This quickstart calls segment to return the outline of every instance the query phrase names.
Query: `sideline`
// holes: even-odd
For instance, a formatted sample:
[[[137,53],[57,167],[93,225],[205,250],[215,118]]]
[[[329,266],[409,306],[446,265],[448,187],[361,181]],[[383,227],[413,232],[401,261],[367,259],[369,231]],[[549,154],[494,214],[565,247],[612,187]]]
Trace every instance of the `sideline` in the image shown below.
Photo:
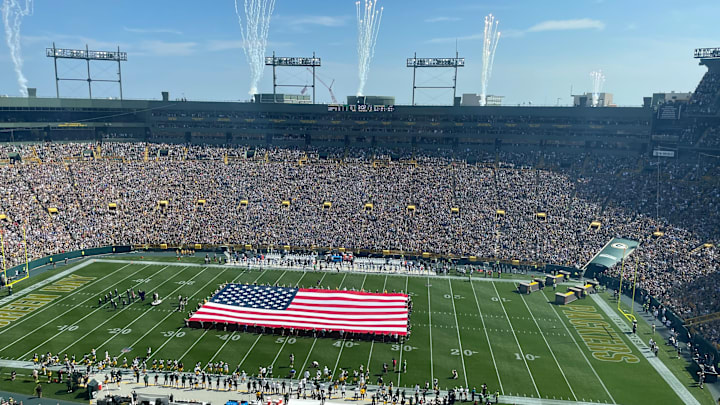
[[[690,405],[701,405],[698,401],[667,367],[661,360],[653,355],[650,349],[639,336],[631,333],[631,328],[605,301],[596,294],[589,294],[592,299],[613,322],[628,338],[643,355],[650,364],[684,403]]]
[[[117,395],[129,395],[134,389],[140,393],[147,393],[152,392],[167,395],[173,393],[176,398],[186,395],[190,395],[196,398],[216,400],[237,399],[237,395],[246,391],[217,391],[177,389],[172,389],[168,387],[150,385],[152,386],[145,388],[143,382],[135,383],[129,378],[123,381],[119,388],[113,388],[108,391],[104,389],[98,397]],[[499,400],[503,403],[511,403],[517,405],[596,405],[599,403],[593,402],[562,400],[541,398],[525,397],[506,395],[500,395]],[[22,361],[0,360],[0,367],[17,369],[21,368],[26,369],[34,369],[33,363],[28,361]],[[98,372],[90,376],[101,382],[104,378],[104,372]],[[334,398],[334,400],[329,400],[325,403],[341,403],[342,399],[338,398]],[[293,380],[285,379],[272,379],[276,381],[285,381],[291,384],[295,384]],[[376,385],[368,385],[371,392],[379,390]],[[359,403],[369,403],[370,399],[363,401],[356,401]],[[62,366],[52,366],[51,369],[56,370]],[[447,391],[440,391],[444,395]],[[346,401],[353,398],[345,398]],[[117,387],[116,383],[111,386]],[[193,373],[184,373],[188,375]]]
[[[434,279],[468,280],[468,276],[443,275],[439,275],[409,272],[405,272],[361,271],[347,268],[335,269],[312,270],[311,268],[297,266],[265,265],[245,265],[219,264],[209,264],[191,263],[180,261],[175,262],[142,260],[124,259],[91,259],[95,262],[110,263],[125,263],[170,266],[204,267],[207,268],[236,268],[240,270],[247,271],[257,270],[260,271],[272,270],[281,271],[296,271],[308,273],[335,273],[364,274],[371,274],[400,277],[430,277]],[[516,283],[527,282],[529,279],[501,278],[489,278],[478,276],[472,276],[472,282],[485,282]],[[563,282],[558,285],[574,285],[578,283],[574,280],[571,282]]]

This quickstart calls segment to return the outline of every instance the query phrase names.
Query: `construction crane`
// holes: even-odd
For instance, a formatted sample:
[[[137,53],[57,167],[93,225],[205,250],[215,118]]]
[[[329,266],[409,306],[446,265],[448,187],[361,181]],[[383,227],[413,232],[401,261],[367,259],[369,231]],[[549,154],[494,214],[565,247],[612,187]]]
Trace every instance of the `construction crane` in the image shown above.
[[[315,77],[323,86],[327,88],[330,94],[331,98],[333,104],[338,104],[338,102],[336,98],[332,89],[335,80],[333,79],[330,85],[328,85],[316,74],[315,73]],[[309,68],[306,69],[312,74],[314,72]]]

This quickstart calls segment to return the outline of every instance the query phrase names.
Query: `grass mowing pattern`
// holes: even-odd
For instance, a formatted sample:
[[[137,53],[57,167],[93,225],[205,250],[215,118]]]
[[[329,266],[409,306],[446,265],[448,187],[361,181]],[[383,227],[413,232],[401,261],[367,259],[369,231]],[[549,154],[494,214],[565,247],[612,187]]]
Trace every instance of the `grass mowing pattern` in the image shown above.
[[[508,395],[622,404],[679,403],[679,399],[624,335],[623,340],[641,360],[633,364],[602,361],[594,358],[560,307],[549,303],[554,298],[552,289],[526,296],[515,293],[515,283],[474,279],[472,283],[465,278],[443,278],[325,272],[321,273],[275,270],[249,271],[234,267],[165,266],[139,262],[121,264],[97,262],[76,271],[79,276],[96,277],[93,281],[66,293],[51,292],[61,297],[0,329],[0,358],[30,360],[33,353],[57,352],[75,354],[78,359],[95,347],[100,358],[107,350],[111,356],[126,357],[144,356],[148,347],[153,348],[153,359],[181,359],[189,370],[196,362],[225,361],[251,374],[257,373],[258,367],[272,365],[276,378],[289,375],[289,356],[294,353],[298,376],[315,360],[334,371],[358,369],[361,364],[370,369],[372,384],[380,377],[399,386],[412,387],[438,377],[441,388],[459,386],[480,387],[483,383]],[[412,332],[410,340],[403,344],[235,333],[184,328],[185,313],[175,312],[177,295],[190,296],[189,310],[225,281],[279,284],[304,287],[361,288],[368,290],[406,291],[413,297]],[[99,296],[117,288],[121,293],[131,287],[159,293],[164,300],[159,307],[149,306],[149,300],[113,310],[107,305],[98,306]],[[407,372],[382,374],[382,363],[392,364],[392,359],[407,360]],[[570,305],[595,306],[586,298]],[[451,380],[451,370],[457,370],[459,379]],[[710,397],[701,394],[698,399],[704,404]]]

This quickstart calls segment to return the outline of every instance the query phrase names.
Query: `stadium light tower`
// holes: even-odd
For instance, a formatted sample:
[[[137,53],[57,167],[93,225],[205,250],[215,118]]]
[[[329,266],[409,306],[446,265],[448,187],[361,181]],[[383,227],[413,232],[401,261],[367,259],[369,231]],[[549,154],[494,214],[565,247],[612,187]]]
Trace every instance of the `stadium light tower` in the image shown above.
[[[85,50],[56,48],[54,42],[52,48],[46,48],[46,56],[54,59],[54,64],[56,87],[56,96],[60,99],[59,88],[59,81],[88,81],[89,98],[92,99],[92,82],[109,82],[118,83],[120,99],[123,99],[122,88],[121,62],[127,61],[127,52],[121,52],[119,46],[117,51],[92,51],[88,49],[87,44]],[[87,64],[87,78],[63,78],[58,76],[58,59],[66,59],[85,60]],[[91,61],[106,61],[117,62],[117,72],[118,80],[106,79],[93,79],[91,75],[90,64]]]
[[[415,105],[415,93],[416,89],[453,89],[453,94],[452,105],[455,102],[458,67],[465,67],[465,59],[459,57],[457,52],[455,58],[417,58],[416,52],[413,58],[407,58],[407,67],[413,68],[413,72],[412,105]],[[454,73],[452,86],[416,86],[416,72],[418,68],[449,68],[454,69]]]
[[[273,67],[273,102],[277,102],[276,97],[277,87],[299,87],[303,88],[308,87],[312,87],[313,95],[312,102],[315,103],[315,68],[321,66],[321,59],[313,53],[313,57],[277,57],[273,51],[273,56],[265,58],[265,65]],[[311,86],[294,84],[284,84],[286,85],[277,84],[276,67],[304,67],[312,70],[312,75],[313,81]]]

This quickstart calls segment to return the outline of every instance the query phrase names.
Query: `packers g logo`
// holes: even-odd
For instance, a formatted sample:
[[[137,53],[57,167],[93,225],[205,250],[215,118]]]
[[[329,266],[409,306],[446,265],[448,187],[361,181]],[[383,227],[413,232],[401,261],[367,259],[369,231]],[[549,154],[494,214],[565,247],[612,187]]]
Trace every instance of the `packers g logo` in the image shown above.
[[[612,244],[611,243],[611,247],[622,250],[628,249],[628,245],[627,245],[623,243],[616,242]]]

